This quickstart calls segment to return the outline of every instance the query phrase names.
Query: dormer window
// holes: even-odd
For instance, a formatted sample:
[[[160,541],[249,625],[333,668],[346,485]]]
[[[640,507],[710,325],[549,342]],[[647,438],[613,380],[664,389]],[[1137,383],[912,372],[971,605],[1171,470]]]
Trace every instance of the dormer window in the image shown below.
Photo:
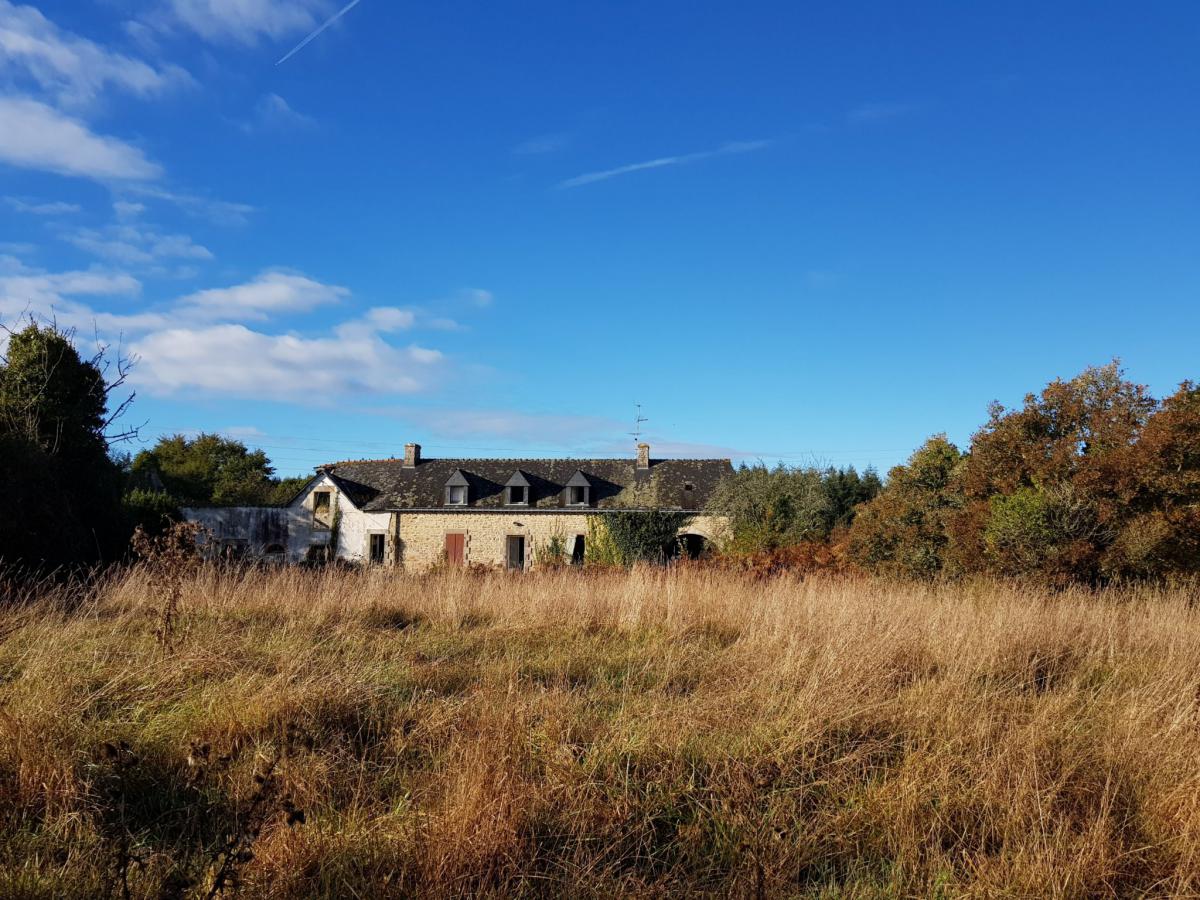
[[[505,501],[507,505],[529,506],[530,502],[530,483],[524,474],[519,470],[511,476],[505,486]]]
[[[590,492],[591,484],[581,471],[577,471],[567,483],[566,488],[566,506],[589,506],[591,501]]]
[[[469,501],[469,483],[461,469],[457,469],[446,482],[445,489],[444,504],[448,506],[467,506]]]

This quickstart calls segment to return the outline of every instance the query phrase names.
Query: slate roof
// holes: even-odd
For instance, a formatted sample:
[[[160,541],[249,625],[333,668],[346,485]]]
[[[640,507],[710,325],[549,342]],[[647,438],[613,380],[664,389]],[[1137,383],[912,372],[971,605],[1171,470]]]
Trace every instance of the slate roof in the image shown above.
[[[317,468],[326,473],[358,508],[368,511],[462,508],[445,506],[445,484],[458,469],[469,482],[469,509],[580,509],[566,505],[564,487],[576,472],[582,472],[590,485],[590,509],[636,508],[702,510],[721,478],[734,472],[728,459],[654,459],[647,470],[637,470],[634,459],[422,459],[415,468],[404,468],[403,459],[342,461]],[[505,486],[519,470],[530,484],[530,506],[507,506]]]

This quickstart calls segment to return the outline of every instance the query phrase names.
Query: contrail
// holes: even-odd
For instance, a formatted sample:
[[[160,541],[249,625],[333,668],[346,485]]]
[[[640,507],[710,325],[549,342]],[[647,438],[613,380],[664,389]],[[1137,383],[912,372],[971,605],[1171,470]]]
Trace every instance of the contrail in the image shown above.
[[[275,65],[278,66],[290,58],[303,48],[358,4],[362,0],[352,0],[347,5],[312,32],[297,45],[280,59]]]

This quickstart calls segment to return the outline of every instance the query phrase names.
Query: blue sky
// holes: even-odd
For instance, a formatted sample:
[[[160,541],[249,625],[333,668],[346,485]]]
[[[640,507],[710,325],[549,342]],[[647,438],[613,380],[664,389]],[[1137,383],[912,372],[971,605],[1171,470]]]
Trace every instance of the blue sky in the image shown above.
[[[429,455],[630,454],[636,402],[656,453],[891,467],[936,431],[965,443],[995,398],[1010,405],[1051,379],[1120,356],[1130,375],[1163,395],[1196,371],[1200,313],[1200,6],[1190,2],[1135,4],[1057,3],[402,3],[362,0],[282,64],[276,62],[343,7],[345,0],[103,0],[22,5],[0,0],[0,319],[54,315],[89,344],[98,335],[136,355],[134,419],[145,436],[203,429],[230,433],[266,450],[285,475],[341,458],[388,456],[417,439]]]

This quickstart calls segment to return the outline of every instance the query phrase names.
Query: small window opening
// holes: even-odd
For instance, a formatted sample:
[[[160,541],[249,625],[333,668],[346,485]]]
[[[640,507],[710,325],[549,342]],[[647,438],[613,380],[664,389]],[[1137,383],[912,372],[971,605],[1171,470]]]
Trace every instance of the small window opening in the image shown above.
[[[586,505],[587,501],[587,487],[583,486],[571,486],[569,489],[568,501],[570,505]]]
[[[369,560],[372,565],[380,565],[384,563],[385,559],[386,537],[384,534],[371,534],[369,537]]]
[[[689,492],[694,490],[694,484],[690,482],[686,482],[684,485],[684,490]]]
[[[313,515],[314,525],[320,527],[329,527],[331,520],[331,491],[319,491],[313,493]]]
[[[510,486],[508,489],[508,504],[513,505],[524,505],[528,503],[528,488],[524,486]]]
[[[450,486],[447,490],[447,499],[449,505],[466,505],[467,499],[467,486]]]
[[[585,560],[585,536],[581,534],[576,536],[571,556],[571,561],[572,565],[582,565]]]

